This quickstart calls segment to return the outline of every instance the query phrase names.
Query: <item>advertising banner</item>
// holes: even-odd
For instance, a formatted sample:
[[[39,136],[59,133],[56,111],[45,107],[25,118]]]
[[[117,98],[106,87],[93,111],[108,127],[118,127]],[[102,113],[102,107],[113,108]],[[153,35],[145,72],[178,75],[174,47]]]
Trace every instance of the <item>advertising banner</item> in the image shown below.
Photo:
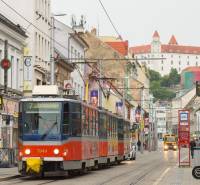
[[[135,111],[135,119],[136,123],[139,123],[141,119],[141,108],[142,107],[138,106]]]
[[[123,111],[123,102],[119,101],[121,102],[116,102],[116,113],[122,115]]]
[[[0,110],[3,110],[3,98],[1,94],[0,97]]]
[[[93,106],[97,107],[98,105],[98,90],[92,90],[90,93],[90,102]]]

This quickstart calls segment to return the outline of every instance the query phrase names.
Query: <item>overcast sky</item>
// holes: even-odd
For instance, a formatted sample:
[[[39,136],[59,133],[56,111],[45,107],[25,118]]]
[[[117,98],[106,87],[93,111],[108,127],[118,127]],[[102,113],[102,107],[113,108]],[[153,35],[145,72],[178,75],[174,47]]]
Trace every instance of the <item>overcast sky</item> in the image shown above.
[[[108,12],[118,31],[124,40],[128,40],[130,46],[143,44],[151,42],[153,31],[157,30],[160,35],[162,43],[168,43],[169,40],[172,34],[174,34],[179,44],[200,46],[200,0],[101,0]],[[98,0],[52,0],[52,7],[53,13],[66,13],[68,16],[57,18],[61,21],[69,25],[71,21],[71,15],[74,14],[78,21],[82,14],[85,15],[87,22],[86,28],[90,30],[93,27],[98,27],[99,23],[99,31],[100,35],[109,35],[116,36],[116,34],[104,12]]]

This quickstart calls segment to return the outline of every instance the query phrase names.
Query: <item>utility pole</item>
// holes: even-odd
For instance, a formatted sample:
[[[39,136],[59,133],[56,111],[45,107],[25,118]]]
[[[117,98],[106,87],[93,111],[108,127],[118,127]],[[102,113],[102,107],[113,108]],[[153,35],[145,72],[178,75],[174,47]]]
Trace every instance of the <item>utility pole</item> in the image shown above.
[[[99,106],[102,107],[102,91],[100,87],[99,90]],[[100,59],[98,63],[99,63],[99,71],[100,75],[99,73],[100,80],[102,77],[102,62]],[[99,82],[101,86],[101,79]]]
[[[123,117],[125,120],[126,115],[125,117],[125,106],[126,108],[125,103],[126,103],[125,98],[125,82],[126,78],[124,78],[123,81],[123,89],[124,87],[123,92]]]
[[[141,122],[141,129],[140,133],[141,147],[141,152],[143,155],[143,150],[144,150],[143,146],[144,142],[144,131],[143,124],[145,123]],[[143,105],[143,95],[144,87],[142,87],[141,90],[141,113],[142,113]],[[142,119],[144,118],[141,117],[142,122],[143,120]],[[143,116],[142,114],[140,115]]]
[[[51,67],[51,85],[54,85],[55,83],[55,73],[54,75],[55,70],[55,66],[54,55],[54,16],[52,16],[51,19],[51,27],[52,25],[51,30],[51,53],[50,57]]]
[[[8,75],[8,71],[9,67],[4,67],[4,93],[7,94],[7,87]],[[4,47],[4,59],[7,59],[8,57],[8,42],[9,41],[5,40]]]

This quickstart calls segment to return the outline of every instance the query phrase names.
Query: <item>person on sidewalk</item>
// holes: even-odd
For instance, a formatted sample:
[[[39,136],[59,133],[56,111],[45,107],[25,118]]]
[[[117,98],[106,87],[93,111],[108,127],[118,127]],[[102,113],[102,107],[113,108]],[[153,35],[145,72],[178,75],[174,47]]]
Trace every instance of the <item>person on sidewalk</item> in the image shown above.
[[[196,147],[196,143],[194,139],[193,138],[190,142],[190,146],[192,159],[194,158],[194,148]]]
[[[141,142],[139,139],[137,143],[138,148],[138,152],[139,150],[140,152]]]

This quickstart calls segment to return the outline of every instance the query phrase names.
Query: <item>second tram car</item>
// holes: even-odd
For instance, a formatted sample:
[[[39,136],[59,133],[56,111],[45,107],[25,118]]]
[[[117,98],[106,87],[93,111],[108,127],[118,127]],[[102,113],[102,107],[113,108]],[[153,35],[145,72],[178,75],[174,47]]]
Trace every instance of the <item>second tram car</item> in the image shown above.
[[[129,136],[130,122],[125,120],[118,116],[110,112],[103,109],[98,109],[78,100],[69,99],[54,97],[50,98],[40,97],[22,99],[19,104],[19,168],[19,172],[23,175],[30,175],[37,174],[44,175],[44,172],[53,171],[66,171],[71,172],[74,170],[83,170],[103,164],[109,164],[113,162],[119,162],[127,158],[129,151],[129,144],[130,140]]]

